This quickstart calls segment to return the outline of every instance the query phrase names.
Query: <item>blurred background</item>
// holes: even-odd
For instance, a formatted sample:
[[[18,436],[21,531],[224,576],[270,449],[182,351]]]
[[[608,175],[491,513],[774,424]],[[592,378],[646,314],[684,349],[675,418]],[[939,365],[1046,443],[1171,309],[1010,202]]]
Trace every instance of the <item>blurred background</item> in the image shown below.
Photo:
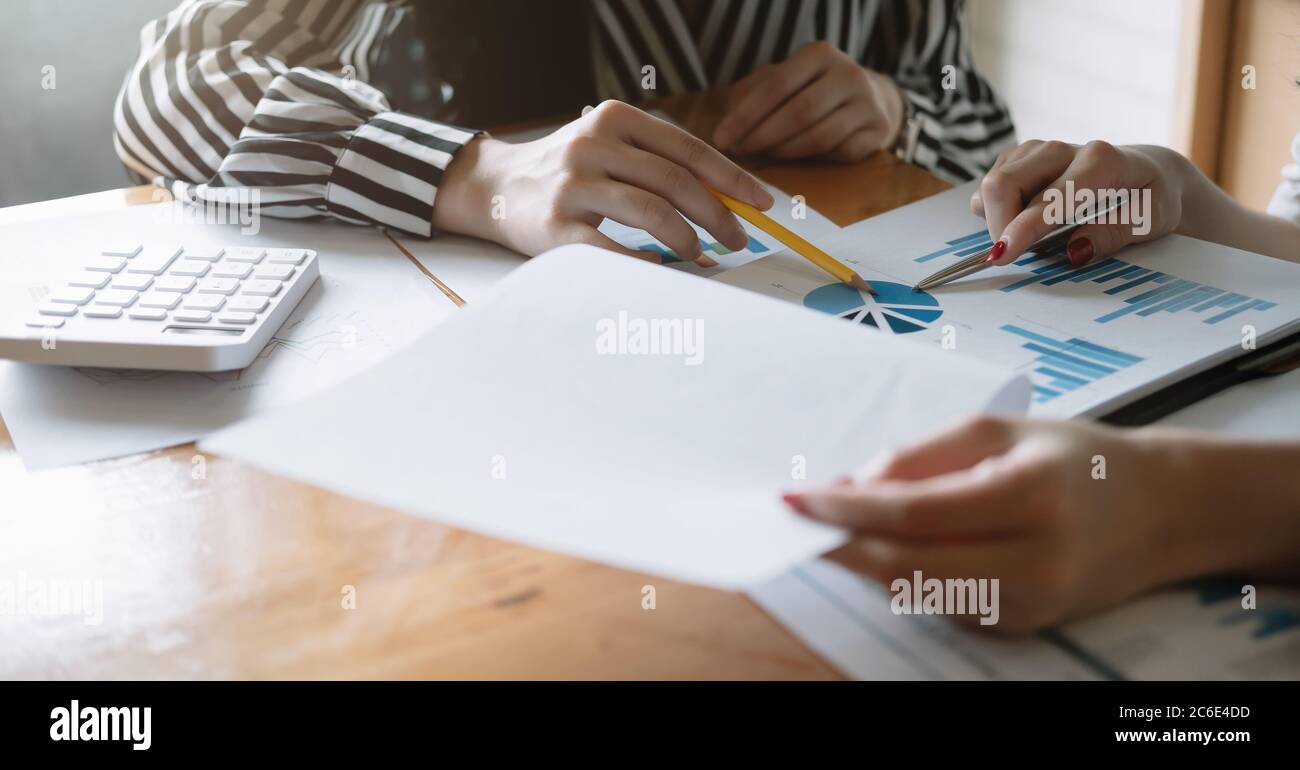
[[[976,62],[1011,105],[1020,138],[1053,138],[1079,142],[1097,137],[1119,143],[1155,143],[1171,146],[1188,155],[1232,193],[1258,209],[1267,204],[1300,121],[1300,0],[969,0],[968,11]],[[5,0],[0,5],[0,29],[7,31],[0,52],[0,137],[0,207],[124,186],[128,183],[111,146],[111,108],[123,76],[135,55],[140,27],[178,4],[178,0]],[[1242,88],[1242,66],[1254,67],[1255,89]],[[55,89],[42,88],[45,66],[55,67]]]
[[[124,186],[130,184],[113,150],[111,111],[120,84],[136,53],[141,26],[179,4],[179,0],[3,0],[0,4],[0,30],[4,31],[0,54],[0,137],[0,207]],[[42,88],[43,67],[54,66],[55,89]]]

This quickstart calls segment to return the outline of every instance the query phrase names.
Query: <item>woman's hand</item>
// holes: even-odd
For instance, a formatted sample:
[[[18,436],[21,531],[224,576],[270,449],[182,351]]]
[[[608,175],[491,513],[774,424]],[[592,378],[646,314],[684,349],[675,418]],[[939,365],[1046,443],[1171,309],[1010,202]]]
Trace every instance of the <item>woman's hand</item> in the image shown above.
[[[483,137],[463,147],[445,174],[434,209],[433,224],[439,229],[482,237],[531,256],[566,243],[587,243],[654,262],[662,261],[655,253],[628,249],[596,231],[604,217],[645,230],[683,258],[708,268],[718,264],[702,252],[698,236],[682,213],[733,250],[743,249],[749,238],[738,221],[709,190],[706,185],[765,210],[774,200],[757,180],[705,142],[668,123],[621,102],[607,101],[547,137],[517,146]]]
[[[1030,631],[1118,602],[1152,588],[1201,575],[1238,570],[1284,577],[1300,574],[1300,484],[1293,479],[1300,445],[1230,443],[1201,434],[1164,430],[1121,431],[1088,423],[979,417],[919,444],[892,453],[837,486],[789,495],[786,501],[796,510],[819,521],[852,529],[856,539],[831,557],[888,586],[896,577],[911,580],[914,569],[936,579],[999,578],[1001,631]]]
[[[1150,190],[1150,201],[1132,201],[1117,215],[1121,224],[1087,224],[1073,232],[1066,251],[1074,267],[1111,254],[1132,243],[1156,239],[1176,230],[1181,222],[1183,186],[1191,163],[1167,148],[1140,146],[1117,147],[1098,140],[1081,146],[1054,141],[1031,141],[1003,152],[982,181],[970,204],[974,213],[986,219],[990,236],[995,242],[993,264],[1006,265],[1022,255],[1030,245],[1056,227],[1074,219],[1077,202],[1063,196],[1069,181],[1074,190],[1109,191]],[[1048,189],[1061,194],[1066,218],[1050,217]]]
[[[821,158],[842,162],[860,161],[877,150],[892,146],[902,126],[905,114],[903,94],[889,77],[867,69],[827,42],[821,41],[806,44],[781,63],[762,66],[730,88],[728,109],[713,136],[716,147],[745,154],[760,154],[779,159]]]

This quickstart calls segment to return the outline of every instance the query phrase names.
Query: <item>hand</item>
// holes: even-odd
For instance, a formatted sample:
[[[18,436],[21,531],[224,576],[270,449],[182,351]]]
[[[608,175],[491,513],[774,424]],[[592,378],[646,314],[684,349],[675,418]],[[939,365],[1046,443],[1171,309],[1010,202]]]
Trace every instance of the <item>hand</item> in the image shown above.
[[[586,243],[654,262],[662,261],[656,253],[624,248],[596,230],[606,216],[627,226],[644,229],[683,258],[709,268],[718,263],[702,253],[699,237],[679,211],[734,251],[745,248],[749,238],[735,217],[719,202],[706,185],[765,210],[775,201],[757,180],[705,142],[668,123],[621,102],[607,101],[547,137],[528,143],[513,145],[483,137],[462,148],[448,169],[438,192],[433,224],[440,229],[486,238],[531,256],[566,243]]]
[[[1178,228],[1182,214],[1183,169],[1191,164],[1165,148],[1134,146],[1117,147],[1098,140],[1082,146],[1053,141],[1046,142],[1034,140],[1004,151],[984,178],[971,201],[972,212],[986,218],[990,237],[1004,244],[996,247],[992,264],[1005,265],[1020,257],[1035,241],[1066,221],[1073,221],[1076,202],[1063,197],[1066,218],[1058,221],[1049,205],[1048,190],[1056,190],[1063,196],[1069,180],[1075,190],[1108,191],[1150,190],[1150,207],[1143,205],[1146,199],[1131,200],[1118,216],[1122,224],[1087,224],[1074,231],[1067,246],[1067,254],[1075,268],[1110,255],[1129,244],[1159,238]]]
[[[821,158],[842,162],[856,162],[881,149],[892,146],[901,129],[905,113],[902,93],[889,77],[867,69],[826,41],[807,43],[782,63],[762,66],[730,88],[728,109],[714,135],[714,146],[747,154],[761,154],[778,159]]]
[[[1238,545],[1248,533],[1233,532],[1244,523],[1220,498],[1244,495],[1222,476],[1236,471],[1236,461],[1224,466],[1225,453],[1210,440],[1188,432],[1120,431],[1087,423],[978,417],[918,445],[889,454],[841,485],[787,496],[787,502],[801,514],[853,530],[856,539],[831,557],[888,586],[896,577],[911,580],[914,569],[936,579],[999,578],[1000,618],[995,630],[1020,633],[1118,602],[1156,586],[1223,569],[1246,568],[1260,552],[1257,546]],[[1300,540],[1300,524],[1265,527],[1266,537],[1279,541],[1288,531],[1292,550]],[[1278,487],[1244,494],[1258,497],[1278,494]],[[1216,492],[1209,492],[1196,482],[1213,478]],[[1274,454],[1272,464],[1294,461],[1295,449],[1288,458]],[[1097,478],[1099,462],[1104,462],[1104,478]],[[1249,467],[1263,465],[1256,455]],[[974,615],[953,619],[974,622]]]

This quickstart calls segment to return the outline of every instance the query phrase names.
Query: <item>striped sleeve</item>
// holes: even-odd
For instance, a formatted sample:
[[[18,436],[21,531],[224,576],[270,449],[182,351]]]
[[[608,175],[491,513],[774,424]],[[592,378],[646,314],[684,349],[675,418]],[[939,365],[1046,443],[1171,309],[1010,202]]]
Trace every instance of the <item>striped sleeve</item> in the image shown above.
[[[986,81],[978,74],[971,56],[962,0],[906,0],[907,13],[900,15],[907,39],[896,80],[909,104],[914,117],[912,138],[906,136],[908,159],[942,178],[955,182],[966,181],[983,175],[993,164],[1000,152],[1016,142],[1014,126],[1008,109]]]
[[[385,95],[365,82],[389,35],[414,12],[401,3],[372,0],[187,0],[176,10],[144,27],[140,37],[140,52],[119,93],[114,112],[114,147],[134,180],[167,186],[178,199],[201,205],[256,204],[265,215],[293,218],[329,217],[360,224],[384,225],[426,237],[432,234],[432,212],[442,174],[460,148],[476,136],[474,132],[391,110]]]

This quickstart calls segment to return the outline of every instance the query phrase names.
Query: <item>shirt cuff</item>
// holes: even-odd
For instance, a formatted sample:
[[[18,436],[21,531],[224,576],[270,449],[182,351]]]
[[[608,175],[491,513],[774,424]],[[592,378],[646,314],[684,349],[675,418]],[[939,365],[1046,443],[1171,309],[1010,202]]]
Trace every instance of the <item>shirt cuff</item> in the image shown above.
[[[332,170],[325,194],[328,210],[343,216],[367,221],[424,237],[433,235],[432,214],[442,176],[460,149],[483,132],[435,122],[400,112],[383,112],[375,115],[353,132]]]

